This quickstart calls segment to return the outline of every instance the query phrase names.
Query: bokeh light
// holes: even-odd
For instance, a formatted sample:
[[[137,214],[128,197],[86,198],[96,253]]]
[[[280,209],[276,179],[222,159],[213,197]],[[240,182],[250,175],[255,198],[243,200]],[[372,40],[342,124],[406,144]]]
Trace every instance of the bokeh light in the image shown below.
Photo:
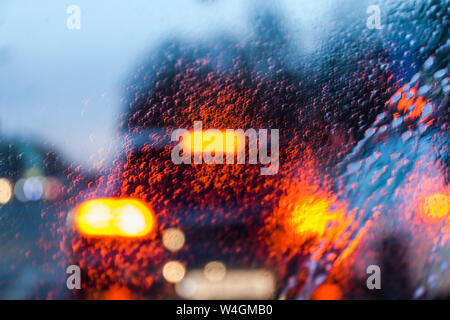
[[[339,286],[338,286],[334,284],[330,284],[326,283],[327,284],[323,284],[316,289],[313,293],[311,297],[312,300],[341,300],[343,296]]]
[[[215,282],[221,281],[225,278],[227,270],[225,265],[222,263],[218,261],[214,261],[207,264],[204,269],[204,274],[206,278],[210,281]]]
[[[52,201],[57,199],[60,198],[62,192],[61,191],[63,187],[63,186],[60,181],[56,178],[52,177],[46,179],[44,186],[44,195],[45,199]]]
[[[27,179],[26,179],[23,186],[23,191],[26,199],[32,201],[36,201],[41,199],[44,193],[43,179],[38,177],[31,177]]]
[[[0,178],[0,205],[7,204],[11,199],[13,194],[13,190],[12,185],[8,179],[4,178]]]
[[[28,199],[25,194],[24,191],[24,187],[25,179],[19,179],[16,183],[14,187],[14,194],[18,201],[24,202],[28,201]]]
[[[164,247],[169,250],[174,252],[180,250],[183,246],[185,242],[185,237],[184,233],[180,230],[175,228],[170,228],[166,230],[165,231],[162,239]]]
[[[228,271],[223,279],[219,281],[212,281],[206,278],[204,270],[194,270],[189,272],[182,281],[176,284],[175,289],[177,293],[181,298],[198,300],[221,299],[225,300],[232,299],[269,299],[273,297],[276,287],[276,282],[274,274],[268,270],[256,269],[252,270],[238,269],[233,269]]]
[[[173,283],[177,283],[183,280],[184,277],[186,273],[186,270],[183,264],[177,261],[170,261],[164,265],[162,273],[167,282]]]

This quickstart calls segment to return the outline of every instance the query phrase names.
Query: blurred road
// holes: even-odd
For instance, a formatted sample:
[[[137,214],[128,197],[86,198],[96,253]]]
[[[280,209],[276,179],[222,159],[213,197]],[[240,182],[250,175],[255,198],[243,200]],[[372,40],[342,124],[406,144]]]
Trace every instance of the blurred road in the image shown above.
[[[54,229],[57,225],[57,212],[62,209],[55,206],[49,206],[44,201],[23,203],[14,200],[0,209],[0,299],[20,299],[35,298],[44,299],[48,297],[58,298],[59,294],[53,290],[61,286],[65,282],[64,266],[58,265],[59,259],[54,259],[57,255],[59,241],[55,237]]]

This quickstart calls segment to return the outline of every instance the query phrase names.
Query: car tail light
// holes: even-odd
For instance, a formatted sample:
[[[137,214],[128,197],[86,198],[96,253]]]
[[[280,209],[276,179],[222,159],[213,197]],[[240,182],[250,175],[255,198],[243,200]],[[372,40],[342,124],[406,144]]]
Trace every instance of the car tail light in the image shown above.
[[[77,207],[75,211],[75,223],[78,230],[81,234],[88,236],[113,237],[143,237],[151,233],[155,229],[156,221],[154,214],[145,204],[138,200],[132,199],[119,199],[109,198],[107,199],[98,199],[86,201]]]
[[[245,150],[245,137],[244,133],[236,130],[232,132],[223,130],[216,129],[213,134],[207,131],[196,131],[196,130],[187,132],[183,135],[182,146],[183,150],[192,154],[201,154],[205,152],[211,152],[214,150],[226,155],[227,154],[238,154]]]

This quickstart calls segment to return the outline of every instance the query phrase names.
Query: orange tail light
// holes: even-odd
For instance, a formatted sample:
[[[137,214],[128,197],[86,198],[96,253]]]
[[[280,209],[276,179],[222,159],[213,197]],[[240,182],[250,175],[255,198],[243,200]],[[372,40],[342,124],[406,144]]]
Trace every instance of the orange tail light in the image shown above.
[[[155,229],[156,221],[154,214],[145,204],[138,200],[132,199],[121,199],[108,198],[104,199],[98,199],[86,201],[77,207],[75,211],[75,223],[78,230],[81,234],[88,236],[111,237],[125,237],[129,238],[138,237],[144,237],[149,234]]]

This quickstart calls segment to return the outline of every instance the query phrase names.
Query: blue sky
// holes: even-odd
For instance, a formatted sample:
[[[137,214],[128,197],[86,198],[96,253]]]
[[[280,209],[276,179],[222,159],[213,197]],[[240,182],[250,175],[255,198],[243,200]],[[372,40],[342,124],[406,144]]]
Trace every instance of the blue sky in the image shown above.
[[[120,99],[124,91],[123,81],[132,72],[144,55],[149,54],[168,35],[176,35],[188,38],[201,38],[216,32],[225,31],[239,35],[245,32],[249,5],[240,0],[219,1],[208,5],[199,0],[135,0],[131,1],[111,0],[78,0],[66,1],[44,0],[0,0],[0,134],[8,136],[32,136],[55,145],[69,160],[89,166],[106,156],[109,145],[116,133],[118,115],[122,109]],[[290,12],[299,25],[307,26],[322,6],[312,5],[307,1],[300,7],[290,0],[285,0],[288,7],[297,9]],[[68,6],[73,4],[81,7],[81,30],[69,30],[66,26]],[[323,3],[331,0],[319,0]]]

